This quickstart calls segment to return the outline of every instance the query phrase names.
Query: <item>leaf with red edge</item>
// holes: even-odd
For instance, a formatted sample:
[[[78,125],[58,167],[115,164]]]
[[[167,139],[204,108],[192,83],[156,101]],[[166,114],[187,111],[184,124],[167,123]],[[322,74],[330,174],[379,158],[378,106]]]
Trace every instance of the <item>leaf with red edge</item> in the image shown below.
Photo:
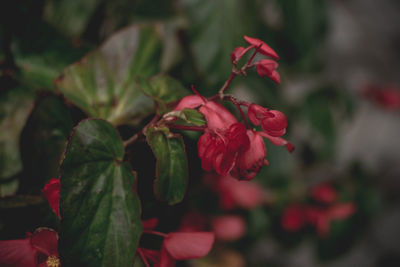
[[[60,253],[63,266],[128,266],[132,265],[142,230],[140,215],[141,211],[140,201],[133,190],[136,177],[129,164],[123,161],[124,155],[124,147],[120,136],[116,129],[106,121],[97,119],[88,119],[80,123],[74,130],[69,141],[60,170],[61,174],[60,211],[62,219],[60,229]]]
[[[207,255],[211,249],[215,238],[214,233],[210,232],[199,232],[187,233],[189,232],[182,233],[176,232],[168,234],[165,238],[163,245],[172,258],[177,260],[181,260],[194,259],[203,257]]]

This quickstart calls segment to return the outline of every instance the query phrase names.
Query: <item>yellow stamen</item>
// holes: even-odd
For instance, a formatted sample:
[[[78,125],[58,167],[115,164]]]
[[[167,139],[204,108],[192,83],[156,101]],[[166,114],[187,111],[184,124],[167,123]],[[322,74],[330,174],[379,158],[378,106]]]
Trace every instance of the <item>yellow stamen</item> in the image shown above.
[[[59,258],[53,255],[52,255],[47,258],[46,263],[48,267],[60,267],[61,265]]]

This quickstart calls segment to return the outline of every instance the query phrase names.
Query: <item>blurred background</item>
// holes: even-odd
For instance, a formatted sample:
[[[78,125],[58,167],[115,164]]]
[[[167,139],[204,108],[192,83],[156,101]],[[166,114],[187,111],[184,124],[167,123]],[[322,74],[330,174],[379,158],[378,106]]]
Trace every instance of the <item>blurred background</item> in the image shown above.
[[[46,222],[50,224],[54,223],[50,210],[43,202],[39,190],[47,179],[57,175],[58,163],[66,139],[52,132],[48,137],[61,146],[57,151],[40,152],[41,144],[33,141],[44,137],[35,132],[37,126],[31,112],[36,101],[57,94],[53,82],[65,67],[77,61],[122,29],[133,24],[157,24],[163,36],[163,51],[160,69],[180,81],[189,90],[192,84],[202,95],[211,96],[217,92],[231,72],[230,54],[236,46],[245,46],[243,35],[259,38],[271,46],[279,55],[280,85],[258,77],[255,71],[249,71],[247,77],[238,77],[229,91],[239,98],[284,112],[288,120],[288,133],[284,136],[296,146],[295,152],[290,154],[280,147],[267,146],[267,158],[270,163],[255,179],[269,200],[252,210],[240,209],[232,211],[245,219],[246,234],[228,242],[221,242],[215,252],[205,259],[186,264],[197,266],[400,266],[400,143],[398,139],[400,131],[400,2],[395,0],[337,0],[333,1],[315,0],[119,0],[112,1],[98,0],[18,0],[0,3],[0,195],[0,239],[13,238]],[[315,204],[309,190],[321,184],[332,186],[341,203],[352,203],[356,207],[351,216],[331,222],[328,236],[321,236],[314,227],[285,228],[284,217],[289,207],[295,205],[307,206]],[[195,142],[187,136],[193,171],[191,186],[196,187],[202,176],[195,150]],[[198,192],[185,204],[178,207],[178,213],[185,209],[208,210],[207,206],[198,208],[202,195]],[[73,105],[68,107],[75,123],[86,115]],[[27,219],[19,219],[22,213]]]

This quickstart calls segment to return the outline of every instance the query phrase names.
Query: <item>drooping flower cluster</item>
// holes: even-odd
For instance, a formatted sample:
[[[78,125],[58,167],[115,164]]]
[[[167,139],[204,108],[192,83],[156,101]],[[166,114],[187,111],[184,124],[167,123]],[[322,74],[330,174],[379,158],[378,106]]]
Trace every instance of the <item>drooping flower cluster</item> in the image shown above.
[[[267,109],[255,104],[248,104],[248,116],[251,122],[256,126],[261,125],[263,130],[261,132],[246,128],[245,124],[240,122],[222,105],[214,101],[209,101],[198,95],[191,95],[183,98],[175,109],[177,111],[187,108],[198,108],[199,112],[203,114],[207,123],[207,127],[198,141],[198,153],[202,163],[202,168],[207,171],[214,171],[223,176],[230,174],[233,176],[249,180],[255,176],[263,165],[268,165],[266,158],[266,149],[263,137],[267,138],[275,145],[281,146],[285,145],[290,152],[294,149],[293,145],[281,137],[286,131],[287,124],[286,117],[279,111]]]
[[[295,232],[308,225],[315,227],[318,234],[321,238],[328,237],[330,232],[330,225],[332,221],[338,221],[348,219],[356,210],[356,206],[352,203],[339,203],[338,198],[338,193],[334,187],[328,184],[322,184],[311,189],[310,196],[316,203],[314,204],[290,204],[285,210],[282,217],[281,222],[283,229],[289,232]]]
[[[264,59],[251,63],[257,53],[279,60],[278,55],[265,43],[259,39],[243,36],[249,46],[246,48],[237,46],[231,54],[231,59],[233,66],[232,74],[216,96],[208,99],[198,94],[184,97],[175,108],[174,112],[186,109],[196,109],[205,116],[206,124],[203,134],[198,141],[198,153],[201,160],[202,168],[206,171],[214,171],[220,175],[225,176],[229,174],[237,178],[252,179],[259,171],[263,165],[267,165],[265,144],[263,138],[267,138],[275,145],[281,146],[285,145],[290,152],[294,149],[293,145],[281,137],[286,131],[287,123],[285,115],[281,111],[267,109],[258,105],[236,100],[233,96],[223,94],[230,83],[237,75],[245,75],[245,71],[252,66],[256,66],[258,74],[262,77],[266,76],[279,83],[280,79],[276,69],[278,65],[273,59]],[[234,115],[221,104],[216,102],[217,98],[234,103],[239,109],[243,122],[239,122]],[[256,50],[244,66],[238,70],[237,63],[251,48]],[[247,119],[255,126],[261,126],[262,131],[257,131],[249,126]],[[248,108],[248,119],[244,115],[241,105]]]

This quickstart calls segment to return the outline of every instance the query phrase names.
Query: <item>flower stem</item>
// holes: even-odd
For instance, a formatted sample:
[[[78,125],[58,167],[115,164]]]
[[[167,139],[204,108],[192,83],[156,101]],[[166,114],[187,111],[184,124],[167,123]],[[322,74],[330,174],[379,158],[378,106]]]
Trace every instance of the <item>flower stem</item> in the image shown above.
[[[147,234],[151,234],[163,237],[165,237],[163,238],[167,237],[167,234],[160,232],[152,230],[143,230],[142,232]]]

